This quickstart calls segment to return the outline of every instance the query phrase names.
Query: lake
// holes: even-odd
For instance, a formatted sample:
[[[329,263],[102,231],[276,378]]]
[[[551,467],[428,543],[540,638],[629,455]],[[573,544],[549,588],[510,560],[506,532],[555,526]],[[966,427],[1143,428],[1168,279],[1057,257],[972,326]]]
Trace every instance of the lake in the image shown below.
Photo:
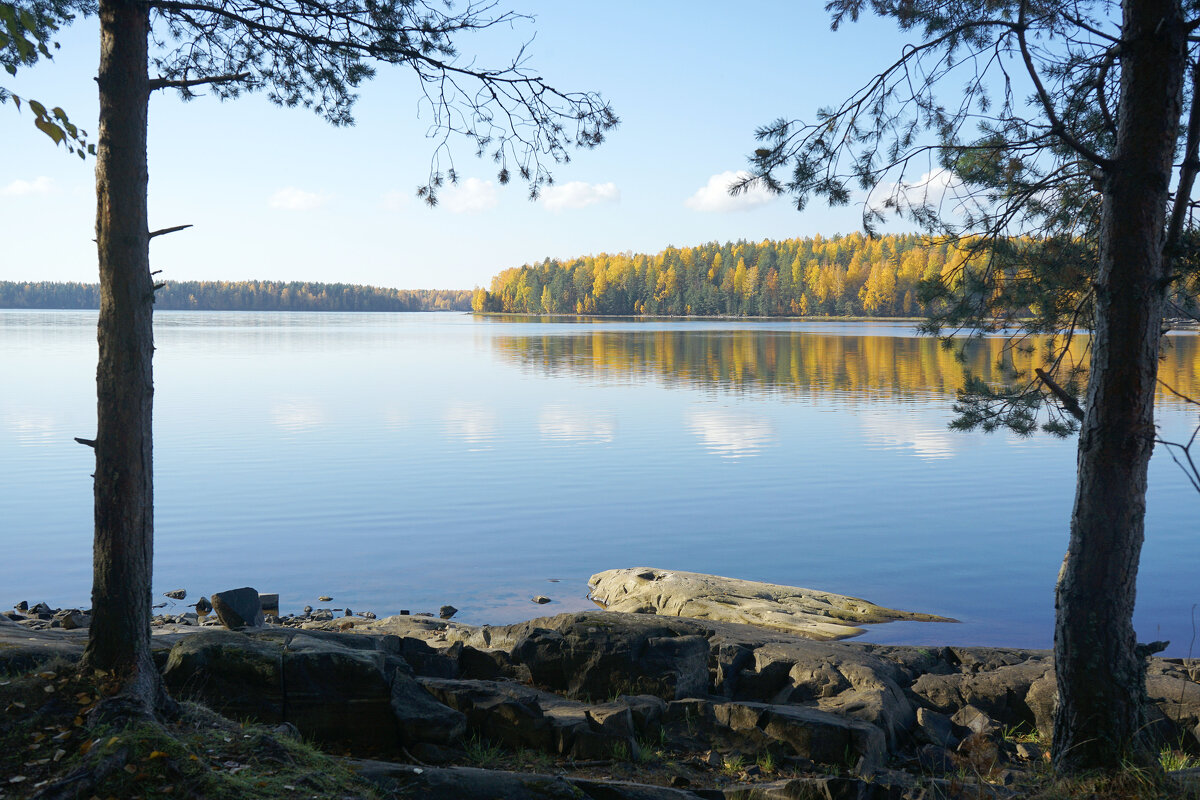
[[[1074,485],[1075,440],[949,431],[954,393],[966,367],[989,377],[1000,342],[988,341],[964,365],[904,323],[479,319],[468,314],[333,314],[226,312],[156,313],[156,593],[186,587],[190,597],[245,585],[280,594],[284,614],[310,604],[387,614],[455,605],[462,621],[500,623],[592,607],[585,596],[587,576],[612,567],[653,566],[817,588],[962,620],[961,625],[898,623],[872,628],[866,641],[1050,647],[1055,577],[1065,550]],[[72,440],[95,434],[95,312],[0,311],[0,527],[0,606],[23,601],[87,607],[91,581],[91,451]],[[1200,499],[1160,445],[1153,464],[1136,618],[1139,640],[1170,639],[1172,655],[1188,655],[1192,645],[1200,546],[1195,521]],[[1174,334],[1162,375],[1181,390],[1195,392],[1200,337]],[[1187,439],[1196,421],[1195,410],[1163,396],[1159,414],[1164,438]],[[545,607],[529,602],[535,594],[553,598]]]

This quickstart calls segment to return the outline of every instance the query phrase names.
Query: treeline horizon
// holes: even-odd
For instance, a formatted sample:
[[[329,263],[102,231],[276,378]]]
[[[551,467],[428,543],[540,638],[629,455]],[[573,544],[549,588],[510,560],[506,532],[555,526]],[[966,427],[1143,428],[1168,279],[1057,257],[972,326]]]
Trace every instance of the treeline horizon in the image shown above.
[[[471,290],[405,290],[363,285],[338,283],[262,281],[169,281],[155,292],[155,307],[160,310],[316,311],[371,312],[471,311]],[[0,308],[17,309],[99,309],[99,284],[76,282],[28,282],[0,281]]]
[[[922,316],[930,311],[920,297],[919,285],[958,268],[968,256],[965,243],[939,242],[918,234],[889,235],[871,238],[859,233],[774,240],[709,243],[687,248],[669,247],[654,255],[626,253],[593,255],[566,260],[552,259],[502,271],[493,278],[490,290],[476,288],[472,300],[472,310],[501,313],[642,315],[647,316],[870,316],[875,317]]]

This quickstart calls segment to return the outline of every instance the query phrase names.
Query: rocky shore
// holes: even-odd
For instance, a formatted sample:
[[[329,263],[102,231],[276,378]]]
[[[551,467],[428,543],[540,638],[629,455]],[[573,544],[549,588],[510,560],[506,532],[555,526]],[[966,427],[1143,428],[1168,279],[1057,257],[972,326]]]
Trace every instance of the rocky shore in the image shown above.
[[[290,726],[338,753],[352,753],[354,768],[393,796],[435,798],[540,798],[651,799],[852,798],[1015,797],[1042,772],[1056,694],[1050,652],[995,648],[920,648],[819,640],[790,631],[719,620],[601,610],[545,617],[510,626],[473,626],[429,616],[308,620],[294,627],[261,623],[252,610],[243,609],[248,625],[240,630],[164,622],[155,638],[157,659],[174,697],[195,699],[228,717]],[[1200,668],[1179,659],[1151,659],[1147,685],[1153,709],[1148,731],[1166,746],[1200,751]],[[0,615],[0,669],[27,668],[41,659],[77,656],[87,637],[83,627],[36,629]]]

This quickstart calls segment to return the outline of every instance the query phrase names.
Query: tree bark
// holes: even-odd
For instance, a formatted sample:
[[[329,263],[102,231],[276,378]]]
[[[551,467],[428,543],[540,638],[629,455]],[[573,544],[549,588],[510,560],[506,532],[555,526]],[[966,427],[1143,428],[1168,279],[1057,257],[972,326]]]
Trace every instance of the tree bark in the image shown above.
[[[96,236],[100,276],[99,361],[97,372],[98,426],[95,448],[93,616],[83,666],[109,673],[121,684],[121,696],[150,711],[166,696],[150,653],[151,589],[153,549],[152,422],[153,287],[148,254],[147,185],[148,44],[149,6],[132,0],[100,0],[101,52],[98,78],[100,110],[96,173],[97,193]]]
[[[1143,541],[1147,469],[1154,442],[1154,401],[1166,282],[1163,248],[1168,197],[1182,104],[1182,88],[1187,55],[1186,28],[1179,0],[1125,0],[1121,52],[1121,94],[1115,155],[1105,166],[1094,332],[1085,416],[1078,444],[1078,475],[1069,546],[1056,589],[1055,663],[1059,702],[1054,728],[1053,755],[1056,768],[1065,772],[1118,768],[1124,763],[1146,763],[1148,752],[1140,741],[1145,697],[1145,654],[1139,653],[1132,622],[1138,562]]]

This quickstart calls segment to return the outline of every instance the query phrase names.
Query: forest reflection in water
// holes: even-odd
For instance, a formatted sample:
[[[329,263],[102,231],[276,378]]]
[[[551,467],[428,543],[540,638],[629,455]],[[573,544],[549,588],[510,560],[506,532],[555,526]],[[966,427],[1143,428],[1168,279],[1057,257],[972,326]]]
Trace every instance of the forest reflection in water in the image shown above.
[[[1026,375],[1045,363],[1045,338],[1031,341],[1032,349],[1006,347],[1003,337],[974,340],[961,355],[958,348],[945,348],[934,338],[894,329],[887,334],[850,335],[775,329],[686,329],[606,330],[601,327],[582,333],[556,331],[540,335],[496,335],[490,339],[495,352],[526,370],[550,376],[558,375],[608,382],[655,379],[666,385],[705,390],[790,395],[811,399],[836,392],[841,403],[878,398],[898,399],[937,396],[953,397],[969,373],[997,386],[1005,381],[1005,372],[1014,368]],[[1196,376],[1200,361],[1200,336],[1185,334],[1170,336],[1160,366],[1160,381],[1184,395],[1200,396]],[[1077,336],[1071,347],[1071,357],[1086,362],[1086,337]],[[1159,402],[1174,405],[1183,402],[1165,387],[1160,387]]]

